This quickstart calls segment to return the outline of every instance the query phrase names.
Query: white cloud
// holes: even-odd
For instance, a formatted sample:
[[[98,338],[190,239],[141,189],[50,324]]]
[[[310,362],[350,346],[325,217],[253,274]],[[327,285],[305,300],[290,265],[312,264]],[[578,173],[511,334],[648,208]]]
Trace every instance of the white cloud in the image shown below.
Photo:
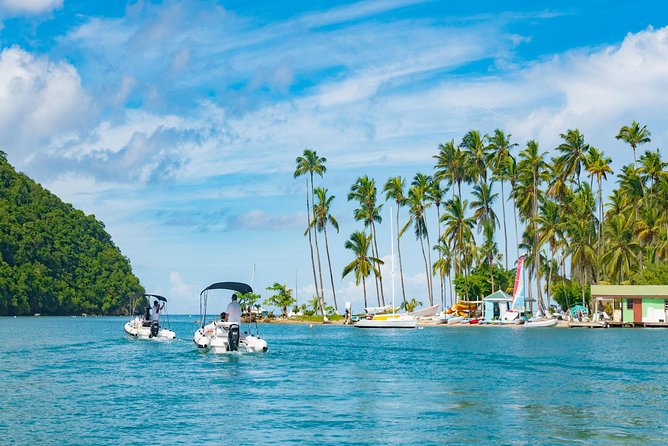
[[[64,62],[53,62],[43,57],[36,57],[17,47],[11,47],[3,50],[0,54],[0,103],[4,104],[0,110],[0,145],[11,153],[22,152],[19,161],[34,156],[40,151],[45,151],[50,142],[64,134],[81,129],[90,111],[90,99],[82,87],[77,71],[72,65]]]
[[[56,9],[61,8],[63,4],[63,0],[0,0],[0,11],[4,10],[6,14],[21,14],[30,15],[39,14],[52,11]]]

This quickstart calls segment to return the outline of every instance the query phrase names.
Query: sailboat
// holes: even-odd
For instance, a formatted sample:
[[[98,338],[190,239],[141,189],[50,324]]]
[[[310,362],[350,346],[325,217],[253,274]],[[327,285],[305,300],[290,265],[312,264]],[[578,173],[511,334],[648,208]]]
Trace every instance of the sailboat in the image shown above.
[[[394,242],[392,219],[390,217],[390,234],[392,242],[391,259],[391,266],[392,312],[384,314],[375,314],[369,319],[361,319],[354,324],[354,327],[359,328],[417,328],[417,320],[413,315],[407,314],[399,314],[395,312],[395,291],[394,268]],[[392,215],[392,210],[390,207],[390,215]]]
[[[524,255],[518,259],[518,262],[514,286],[513,297],[509,310],[504,313],[500,322],[503,325],[518,325],[524,323],[524,321],[521,317],[521,313],[524,309],[525,301],[524,270]]]

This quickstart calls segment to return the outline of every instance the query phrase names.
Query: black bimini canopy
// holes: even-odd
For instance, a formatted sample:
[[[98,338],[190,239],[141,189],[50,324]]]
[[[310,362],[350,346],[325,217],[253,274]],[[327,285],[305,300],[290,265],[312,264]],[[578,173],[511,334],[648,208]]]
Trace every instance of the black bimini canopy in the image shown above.
[[[213,284],[202,290],[201,294],[208,290],[217,289],[223,289],[235,291],[242,294],[252,293],[252,288],[248,285],[244,283],[236,282],[219,282]]]
[[[142,296],[147,297],[151,297],[155,298],[160,301],[165,302],[167,302],[167,300],[165,297],[158,295],[154,294],[150,294],[146,293],[147,294],[141,294],[136,297],[138,297]]]

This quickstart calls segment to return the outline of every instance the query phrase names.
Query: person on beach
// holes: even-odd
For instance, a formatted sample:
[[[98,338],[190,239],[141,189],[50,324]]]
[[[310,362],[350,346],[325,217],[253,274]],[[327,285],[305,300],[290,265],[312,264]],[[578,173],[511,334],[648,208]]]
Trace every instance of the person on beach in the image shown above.
[[[232,300],[228,306],[226,311],[228,319],[228,322],[239,324],[241,323],[241,316],[242,310],[240,305],[237,301],[237,294],[232,294]]]

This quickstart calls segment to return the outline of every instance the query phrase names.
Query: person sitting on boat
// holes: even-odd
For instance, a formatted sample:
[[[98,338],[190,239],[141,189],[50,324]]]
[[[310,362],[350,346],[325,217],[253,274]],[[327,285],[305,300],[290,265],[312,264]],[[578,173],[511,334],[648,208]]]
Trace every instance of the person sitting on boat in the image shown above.
[[[239,324],[241,323],[241,316],[242,310],[240,305],[237,301],[237,294],[232,294],[232,300],[229,304],[226,311],[227,315],[228,322]]]
[[[220,316],[221,320],[221,322],[227,322],[228,320],[228,314],[226,312],[222,312]]]
[[[160,307],[158,300],[155,300],[153,306],[151,317],[151,321],[158,321],[159,319],[159,313],[164,307],[164,302]]]

